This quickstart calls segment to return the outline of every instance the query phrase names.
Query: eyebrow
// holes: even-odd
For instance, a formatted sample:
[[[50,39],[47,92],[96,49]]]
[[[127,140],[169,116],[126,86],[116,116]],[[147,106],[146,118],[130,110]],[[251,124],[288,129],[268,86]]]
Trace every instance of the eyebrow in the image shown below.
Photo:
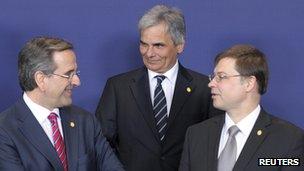
[[[74,69],[72,69],[64,73],[64,75],[70,75],[71,73],[77,71]]]
[[[153,46],[157,46],[161,45],[164,46],[165,44],[161,42],[157,42],[159,43],[154,43]]]
[[[161,42],[155,42],[157,43],[152,43],[152,46],[159,46],[160,45],[165,46],[165,43]],[[140,43],[145,45],[149,44],[147,43],[142,40],[140,40]]]
[[[141,40],[140,39],[140,43],[143,44],[147,44],[147,43]]]
[[[224,74],[228,75],[226,74],[228,73],[222,71],[214,73],[215,74]]]

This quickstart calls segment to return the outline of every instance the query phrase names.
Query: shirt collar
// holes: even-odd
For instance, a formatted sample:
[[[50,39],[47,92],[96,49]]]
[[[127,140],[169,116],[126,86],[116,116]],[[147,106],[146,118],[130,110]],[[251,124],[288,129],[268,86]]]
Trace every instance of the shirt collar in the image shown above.
[[[51,112],[56,113],[59,118],[60,118],[59,110],[60,109],[56,108],[51,111],[44,107],[32,101],[24,91],[23,98],[24,100],[27,106],[28,106],[32,113],[40,124],[45,121]]]
[[[178,72],[179,67],[178,62],[178,60],[177,60],[174,66],[170,69],[164,73],[163,74],[157,73],[153,71],[148,69],[148,74],[150,83],[154,78],[154,77],[158,75],[162,75],[166,76],[166,77],[171,84],[174,84],[176,80]]]
[[[227,113],[225,115],[225,123],[223,127],[225,133],[227,133],[228,129],[232,126],[235,125],[240,129],[240,132],[247,136],[249,135],[259,115],[261,108],[259,104],[255,109],[239,122],[236,125],[233,121]]]

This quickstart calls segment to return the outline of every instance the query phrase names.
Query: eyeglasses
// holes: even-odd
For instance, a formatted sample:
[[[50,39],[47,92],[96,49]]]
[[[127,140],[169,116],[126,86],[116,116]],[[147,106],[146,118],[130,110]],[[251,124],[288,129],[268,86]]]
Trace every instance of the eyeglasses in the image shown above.
[[[62,74],[58,74],[54,73],[50,74],[53,75],[68,79],[69,80],[71,80],[75,74],[76,75],[79,77],[80,75],[80,71],[75,71],[77,72],[71,72],[71,74],[70,75]]]
[[[212,74],[210,75],[209,76],[209,80],[212,81],[213,79],[218,83],[222,81],[223,80],[227,79],[231,77],[235,77],[244,76],[242,75],[232,75],[218,74]]]

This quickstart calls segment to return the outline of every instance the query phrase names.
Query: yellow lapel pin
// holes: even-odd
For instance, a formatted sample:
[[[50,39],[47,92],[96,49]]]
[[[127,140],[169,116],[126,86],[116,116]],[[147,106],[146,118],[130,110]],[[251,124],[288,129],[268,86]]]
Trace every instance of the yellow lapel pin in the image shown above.
[[[75,127],[75,124],[72,120],[70,123],[70,127],[73,127],[71,128]]]
[[[257,133],[258,136],[262,135],[263,131],[262,133],[262,130],[258,130]]]
[[[190,87],[187,87],[186,90],[189,94],[191,91],[192,91]]]

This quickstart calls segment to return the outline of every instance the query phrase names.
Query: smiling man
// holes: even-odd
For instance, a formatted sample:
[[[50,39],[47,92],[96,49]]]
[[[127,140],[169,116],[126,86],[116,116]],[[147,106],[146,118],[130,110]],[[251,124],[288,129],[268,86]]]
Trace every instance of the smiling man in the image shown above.
[[[18,101],[11,107],[0,114],[0,170],[13,170],[50,171],[85,170],[122,171],[122,166],[106,140],[101,133],[101,129],[98,122],[93,115],[78,107],[72,105],[72,90],[80,85],[79,71],[77,71],[76,57],[74,52],[72,44],[64,40],[56,38],[39,37],[28,41],[19,54],[18,67],[19,82],[23,92],[23,98]]]
[[[96,115],[101,122],[104,134],[116,150],[119,157],[128,171],[177,171],[179,163],[186,130],[190,125],[200,122],[219,112],[212,108],[210,94],[210,90],[207,85],[208,83],[208,77],[185,68],[179,63],[178,58],[183,51],[185,42],[185,27],[184,16],[179,10],[161,5],[157,5],[148,11],[140,20],[138,25],[140,34],[139,49],[145,66],[135,70],[112,77],[107,82],[96,111]]]

